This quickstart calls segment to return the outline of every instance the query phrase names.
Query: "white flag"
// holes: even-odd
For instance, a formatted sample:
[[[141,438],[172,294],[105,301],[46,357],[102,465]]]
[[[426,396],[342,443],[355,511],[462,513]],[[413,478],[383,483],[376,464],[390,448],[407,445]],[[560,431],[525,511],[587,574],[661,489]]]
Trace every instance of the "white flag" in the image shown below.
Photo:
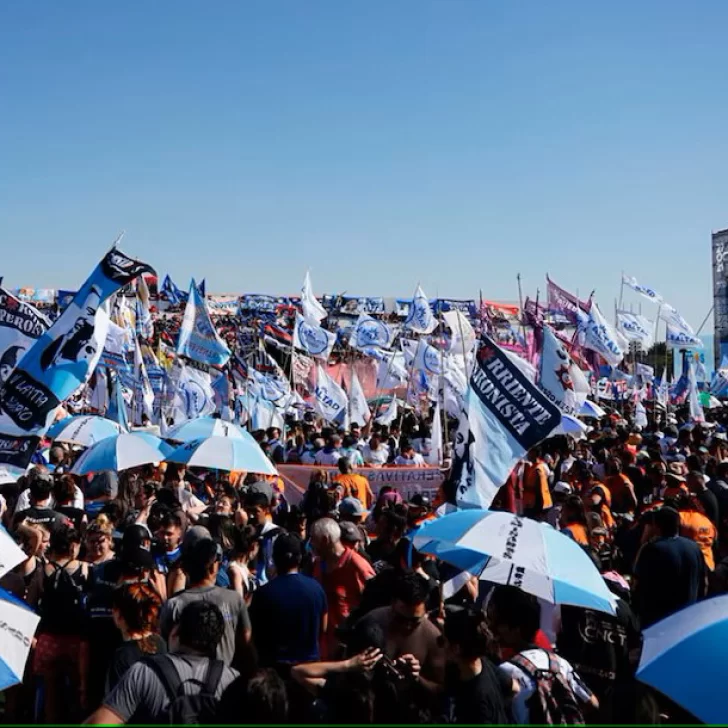
[[[627,285],[641,295],[654,303],[663,304],[663,297],[653,289],[640,285],[634,277],[623,275],[623,283]]]
[[[224,366],[230,358],[231,352],[218,333],[212,321],[204,298],[193,280],[190,285],[186,307],[179,333],[177,348],[177,353],[204,364],[216,366]]]
[[[443,461],[443,440],[442,421],[440,404],[438,402],[433,415],[433,420],[431,432],[431,440],[430,453],[424,458],[429,465],[440,466]]]
[[[308,320],[297,312],[295,320],[294,335],[293,343],[295,347],[316,358],[328,360],[336,340],[336,335],[320,327],[316,321],[309,319]]]
[[[465,315],[457,310],[445,312],[443,318],[450,329],[452,333],[450,351],[451,353],[465,357],[472,352],[475,347],[476,341],[476,335],[470,323]]]
[[[620,310],[617,314],[617,328],[624,336],[629,341],[637,341],[645,348],[651,348],[653,341],[654,323],[643,316]]]
[[[375,422],[381,425],[389,426],[397,419],[398,413],[398,408],[396,399],[393,395],[391,400],[387,407],[380,415],[376,417]]]
[[[700,402],[700,398],[695,371],[695,367],[693,359],[689,357],[688,366],[688,397],[690,420],[696,422],[704,422],[705,418],[702,406]]]
[[[149,380],[138,340],[139,339],[135,339],[134,366],[134,398],[135,406],[134,408],[136,424],[141,424],[141,417],[144,413],[151,421],[153,416],[153,406],[155,396]]]
[[[405,326],[415,332],[423,334],[429,334],[437,327],[437,321],[433,313],[426,295],[420,286],[418,286],[413,297],[408,316],[405,322]]]
[[[388,390],[396,388],[407,382],[408,376],[405,360],[405,354],[398,352],[394,352],[378,363],[377,386],[377,390]]]
[[[301,303],[304,317],[318,323],[327,316],[326,311],[315,297],[312,290],[312,286],[308,270],[305,275],[304,282],[302,289]]]
[[[360,425],[366,424],[370,420],[371,415],[363,389],[355,370],[352,367],[351,374],[351,379],[349,397],[349,420]]]
[[[675,349],[680,348],[703,348],[703,342],[695,335],[679,329],[675,328],[668,324],[666,328],[666,347]]]
[[[440,351],[426,343],[425,339],[420,339],[414,356],[413,367],[415,370],[422,371],[429,375],[438,375],[442,373],[442,360],[443,356]]]
[[[596,303],[593,302],[587,319],[581,326],[581,332],[584,336],[584,347],[600,354],[610,366],[616,367],[624,357],[628,347],[628,343],[622,334],[615,330],[602,315]]]
[[[343,423],[347,415],[348,401],[346,394],[342,387],[331,378],[320,365],[317,365],[317,379],[313,394],[315,410],[329,423]]]
[[[583,373],[571,359],[563,344],[558,340],[549,326],[543,325],[543,346],[538,377],[538,385],[543,393],[566,414],[577,416],[589,393],[589,385]]]
[[[211,415],[215,412],[214,392],[211,385],[210,375],[183,364],[180,360],[176,360],[169,382],[173,398],[173,406],[176,413],[175,418],[175,424],[179,424],[184,418],[191,419]]]
[[[391,327],[379,320],[366,314],[361,314],[352,330],[349,340],[349,346],[356,349],[362,350],[371,347],[378,347],[384,349],[389,349],[393,343],[394,337],[394,333]]]
[[[694,335],[695,331],[690,325],[679,313],[676,309],[667,303],[663,303],[659,312],[659,317],[669,325],[673,329],[689,335]]]

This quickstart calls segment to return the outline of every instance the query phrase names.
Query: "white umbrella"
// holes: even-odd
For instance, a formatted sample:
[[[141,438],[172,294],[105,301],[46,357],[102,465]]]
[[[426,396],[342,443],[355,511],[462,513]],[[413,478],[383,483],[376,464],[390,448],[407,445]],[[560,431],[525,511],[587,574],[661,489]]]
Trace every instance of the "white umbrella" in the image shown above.
[[[85,447],[89,447],[104,439],[118,434],[124,431],[119,424],[111,420],[95,415],[80,415],[70,417],[56,423],[49,429],[47,436],[52,440],[69,443]]]
[[[185,422],[170,429],[165,435],[166,439],[175,440],[185,442],[215,436],[239,439],[244,439],[244,435],[242,430],[234,424],[218,418],[208,417],[201,417],[196,419]]]
[[[192,467],[197,467],[227,471],[243,471],[268,475],[277,475],[277,470],[254,439],[246,432],[247,437],[243,439],[238,439],[216,436],[192,441],[183,445],[178,448],[165,459],[171,462],[180,463]]]
[[[33,638],[41,618],[27,605],[3,589],[0,589],[0,623],[3,628],[3,638],[0,642],[0,691],[4,690],[21,682]]]
[[[607,414],[605,410],[593,401],[586,399],[579,412],[580,416],[590,417],[600,419],[606,416]]]
[[[6,574],[27,558],[26,555],[6,530],[0,525],[0,579]]]
[[[155,436],[148,433],[135,432],[119,434],[113,437],[105,438],[88,449],[76,462],[71,473],[78,475],[107,471],[118,472],[139,466],[163,461],[172,450],[171,447]]]

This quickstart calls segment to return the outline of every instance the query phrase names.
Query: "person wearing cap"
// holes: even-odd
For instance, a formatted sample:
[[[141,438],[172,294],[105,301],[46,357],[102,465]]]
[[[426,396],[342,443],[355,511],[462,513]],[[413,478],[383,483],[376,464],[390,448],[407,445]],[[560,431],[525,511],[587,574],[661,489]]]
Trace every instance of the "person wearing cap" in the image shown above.
[[[345,488],[345,497],[352,497],[358,500],[364,505],[367,510],[372,507],[374,500],[374,496],[367,478],[360,474],[354,472],[351,460],[347,457],[341,457],[338,462],[339,474],[333,480],[334,483],[340,484]]]
[[[560,528],[560,517],[564,502],[573,492],[571,485],[564,481],[559,481],[555,483],[552,492],[553,506],[547,515],[547,522],[554,528]]]
[[[271,485],[264,481],[259,481],[250,485],[244,499],[244,505],[250,524],[258,528],[259,532],[260,547],[255,564],[255,568],[258,581],[261,585],[266,583],[275,576],[275,568],[272,556],[273,546],[282,529],[274,524],[272,515],[273,489]]]
[[[296,534],[283,533],[277,538],[273,547],[273,557],[277,576],[254,593],[250,609],[250,616],[256,649],[261,667],[275,667],[282,671],[286,678],[286,668],[299,663],[316,661],[320,658],[319,641],[327,626],[327,602],[323,587],[314,579],[300,574],[299,570],[304,554],[304,544]]]

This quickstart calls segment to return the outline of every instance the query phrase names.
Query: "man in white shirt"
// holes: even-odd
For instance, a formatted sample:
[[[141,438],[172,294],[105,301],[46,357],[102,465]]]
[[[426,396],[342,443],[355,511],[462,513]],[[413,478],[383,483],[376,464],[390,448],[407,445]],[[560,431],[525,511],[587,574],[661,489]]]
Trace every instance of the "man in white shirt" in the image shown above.
[[[426,464],[422,455],[415,452],[414,447],[409,443],[404,443],[402,444],[399,455],[394,459],[394,466],[411,467],[425,467]]]
[[[315,465],[332,466],[337,466],[340,459],[343,455],[341,451],[342,443],[342,438],[338,435],[333,435],[326,446],[316,454],[315,461]]]
[[[382,443],[378,434],[372,434],[368,444],[363,448],[363,455],[365,464],[374,467],[381,467],[387,463],[389,458],[389,448],[386,444]]]

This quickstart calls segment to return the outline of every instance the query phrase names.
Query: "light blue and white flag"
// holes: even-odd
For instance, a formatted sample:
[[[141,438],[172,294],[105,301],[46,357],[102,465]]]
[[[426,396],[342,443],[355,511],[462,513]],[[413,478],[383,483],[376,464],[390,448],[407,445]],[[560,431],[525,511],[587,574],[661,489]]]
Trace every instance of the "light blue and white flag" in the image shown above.
[[[695,364],[693,359],[689,357],[688,364],[688,389],[687,398],[689,406],[689,412],[691,421],[698,422],[704,422],[705,418],[700,399],[700,395],[695,370]]]
[[[398,406],[396,397],[392,396],[391,400],[384,410],[376,417],[375,422],[380,425],[388,426],[395,422],[398,416]]]
[[[414,339],[405,339],[400,339],[400,344],[404,357],[404,363],[406,368],[411,369],[413,368],[419,345],[419,341]]]
[[[667,323],[666,332],[666,347],[675,349],[680,348],[703,348],[703,342],[695,335],[673,327]]]
[[[153,408],[155,395],[148,377],[146,368],[138,340],[135,340],[134,367],[134,417],[136,426],[142,424],[142,415],[146,415],[153,422]]]
[[[541,328],[543,332],[543,341],[538,378],[538,386],[548,399],[558,407],[565,414],[574,416],[578,415],[582,406],[586,400],[590,390],[588,382],[582,371],[572,360],[563,344],[558,340],[549,326],[545,325]]]
[[[430,450],[425,457],[425,461],[430,465],[438,467],[442,465],[444,456],[442,419],[440,403],[438,401],[433,414],[433,419],[431,431],[430,446]]]
[[[412,366],[416,370],[424,372],[428,375],[440,375],[443,370],[442,364],[443,354],[436,348],[426,343],[425,339],[419,339]]]
[[[152,318],[150,311],[150,294],[143,275],[137,278],[136,295],[136,330],[137,336],[146,339],[152,339],[154,332],[154,328]]]
[[[189,420],[211,415],[215,412],[215,395],[212,388],[210,375],[185,364],[179,360],[176,360],[170,375],[169,386],[172,393],[172,405],[175,424],[179,424],[185,420]]]
[[[304,317],[318,323],[327,316],[326,311],[316,298],[313,292],[309,270],[305,275],[304,281],[302,289],[301,304]]]
[[[664,300],[660,294],[653,289],[639,284],[635,278],[630,276],[623,275],[623,283],[625,284],[647,299],[655,303],[660,304],[664,303]]]
[[[562,413],[538,388],[512,359],[492,340],[484,335],[475,362],[465,403],[466,408],[460,418],[455,443],[455,454],[451,474],[456,487],[456,503],[462,507],[488,508],[499,489],[507,480],[513,468],[528,450],[547,438],[561,422]]]
[[[352,367],[351,374],[349,397],[349,422],[358,424],[361,426],[365,425],[371,418],[370,410],[361,384],[355,370]]]
[[[710,390],[711,394],[717,397],[723,397],[728,396],[728,368],[724,368],[722,367],[716,371],[714,376],[710,384]]]
[[[583,346],[601,355],[611,367],[615,367],[620,363],[628,349],[628,342],[622,334],[614,329],[602,315],[596,303],[592,303],[587,319],[580,325],[580,333],[584,338]]]
[[[47,318],[38,311],[31,305],[20,300],[5,289],[0,288],[0,383],[4,382],[24,354],[48,328],[50,324]]]
[[[386,356],[383,360],[379,361],[377,379],[377,390],[385,391],[399,387],[408,381],[408,373],[405,361],[405,355],[400,352],[392,352]]]
[[[690,325],[679,313],[676,309],[667,303],[663,303],[659,312],[659,317],[674,330],[690,335],[695,335],[695,331]]]
[[[313,357],[327,361],[330,355],[337,338],[335,334],[328,331],[319,326],[314,320],[308,320],[302,316],[297,311],[296,315],[293,338],[294,347],[298,348]]]
[[[187,295],[176,286],[169,275],[166,275],[162,284],[161,293],[163,297],[165,297],[170,304],[175,305],[185,302]]]
[[[451,335],[450,352],[455,355],[466,357],[472,352],[475,347],[477,339],[472,326],[465,315],[460,311],[454,310],[443,313],[443,318],[451,331]]]
[[[656,389],[656,401],[664,407],[667,406],[669,395],[669,385],[667,377],[667,367],[663,367],[662,377]]]
[[[113,374],[112,395],[109,402],[109,406],[106,414],[107,418],[117,423],[122,427],[124,431],[129,431],[129,426],[126,401],[123,394],[123,389],[121,381],[121,377],[117,374]]]
[[[392,328],[383,322],[373,317],[366,314],[361,314],[352,330],[349,340],[349,346],[355,349],[362,350],[366,350],[371,347],[377,347],[383,349],[389,349],[393,343],[394,335]]]
[[[216,366],[224,366],[230,358],[230,351],[217,332],[212,322],[204,300],[193,279],[190,286],[187,304],[179,334],[177,353],[204,364]]]
[[[654,368],[648,365],[641,363],[637,362],[635,366],[635,375],[640,377],[645,381],[650,380],[654,378]]]
[[[421,287],[418,285],[413,297],[405,324],[411,331],[422,334],[429,334],[437,327],[437,321],[431,308],[427,297]]]
[[[331,378],[320,365],[317,365],[317,379],[313,394],[314,409],[322,416],[325,421],[336,424],[343,423],[347,415],[348,407],[348,399],[345,392],[341,386],[335,382]]]
[[[151,272],[150,266],[130,258],[114,247],[104,257],[79,290],[63,313],[26,353],[0,389],[0,463],[26,468],[41,437],[53,421],[55,412],[61,402],[72,396],[87,381],[100,359],[108,330],[109,314],[103,307],[108,298],[143,272]]]
[[[654,323],[646,318],[640,315],[625,311],[617,311],[617,328],[628,341],[634,341],[638,342],[645,348],[651,348],[653,341]]]

